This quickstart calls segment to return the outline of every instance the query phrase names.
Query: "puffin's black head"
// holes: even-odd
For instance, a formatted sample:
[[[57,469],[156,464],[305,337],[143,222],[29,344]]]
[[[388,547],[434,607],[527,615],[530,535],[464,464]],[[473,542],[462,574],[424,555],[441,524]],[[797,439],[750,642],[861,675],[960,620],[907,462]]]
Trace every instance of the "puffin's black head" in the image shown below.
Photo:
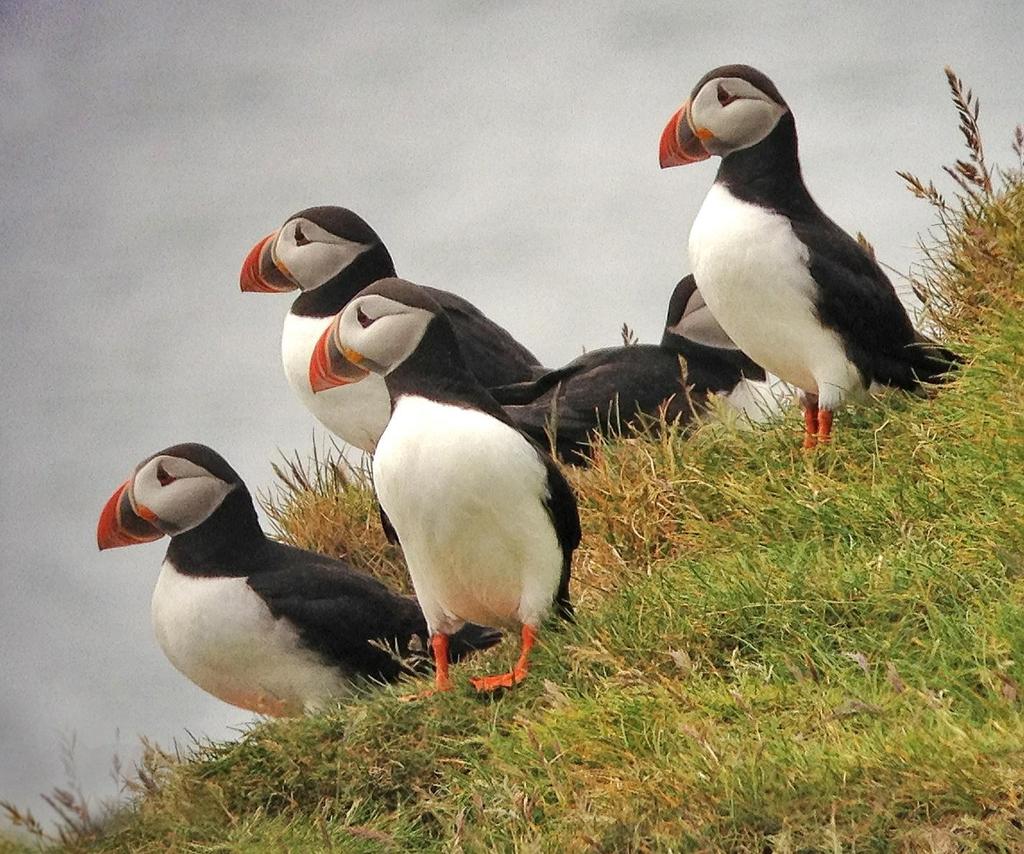
[[[666,318],[665,327],[666,331],[674,328],[683,318],[691,299],[699,295],[693,274],[689,274],[677,283],[670,298],[669,306]]]
[[[310,384],[315,392],[361,380],[370,372],[386,375],[415,353],[431,325],[451,328],[441,308],[425,289],[402,279],[388,278],[376,282],[355,296],[324,332],[314,349],[310,365]]]
[[[195,443],[186,443],[167,448],[148,458],[137,466],[132,476],[115,491],[102,510],[98,526],[97,539],[100,550],[157,540],[165,535],[174,536],[199,526],[219,508],[230,493],[246,489],[239,476],[222,457],[207,446]]]
[[[708,72],[693,89],[691,96],[669,121],[661,137],[660,164],[662,168],[698,162],[714,155],[725,157],[734,152],[754,146],[769,135],[789,109],[786,103],[771,80],[760,71],[745,65],[725,65]]]
[[[371,260],[360,288],[381,277],[394,274],[394,267],[386,248],[374,230],[359,216],[346,208],[331,206],[320,206],[306,209],[290,216],[283,226],[258,242],[249,252],[243,264],[240,276],[240,286],[243,291],[260,292],[312,291],[339,278],[359,261]]]

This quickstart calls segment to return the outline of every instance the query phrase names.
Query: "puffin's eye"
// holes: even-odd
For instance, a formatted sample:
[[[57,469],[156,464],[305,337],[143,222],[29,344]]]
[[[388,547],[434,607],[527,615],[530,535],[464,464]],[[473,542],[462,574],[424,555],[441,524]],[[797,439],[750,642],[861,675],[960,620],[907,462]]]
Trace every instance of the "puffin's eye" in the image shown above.
[[[362,311],[361,307],[357,307],[357,320],[363,328],[366,328],[375,322],[376,318],[371,318]]]
[[[719,83],[717,87],[717,95],[719,103],[723,107],[738,99],[737,95],[732,94],[727,91],[722,83]]]
[[[176,481],[178,479],[171,475],[164,469],[163,464],[158,464],[156,475],[157,475],[157,479],[161,486],[166,486]]]
[[[303,246],[309,244],[311,241],[303,234],[300,223],[296,223],[294,234],[294,239],[296,246]]]

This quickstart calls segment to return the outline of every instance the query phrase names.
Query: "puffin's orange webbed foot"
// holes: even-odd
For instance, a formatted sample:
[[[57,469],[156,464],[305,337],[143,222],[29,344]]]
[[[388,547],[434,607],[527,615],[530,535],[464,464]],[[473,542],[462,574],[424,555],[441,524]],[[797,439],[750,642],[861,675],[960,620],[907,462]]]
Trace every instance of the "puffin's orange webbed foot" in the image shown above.
[[[537,636],[537,629],[524,623],[521,634],[521,649],[520,656],[513,670],[507,673],[482,677],[477,677],[470,680],[474,688],[479,692],[491,692],[501,689],[511,688],[525,679],[528,672],[528,657]]]
[[[470,682],[477,691],[482,693],[491,692],[502,689],[512,688],[520,680],[516,680],[514,672],[510,672],[496,675],[472,678]]]

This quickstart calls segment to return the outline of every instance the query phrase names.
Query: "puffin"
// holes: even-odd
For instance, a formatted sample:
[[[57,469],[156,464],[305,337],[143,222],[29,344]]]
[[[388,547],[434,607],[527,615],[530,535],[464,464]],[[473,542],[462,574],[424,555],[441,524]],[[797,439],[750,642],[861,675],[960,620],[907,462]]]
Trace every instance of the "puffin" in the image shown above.
[[[533,381],[491,389],[491,393],[519,428],[543,445],[551,444],[561,460],[574,465],[588,465],[589,439],[597,429],[607,435],[618,431],[625,425],[656,419],[663,414],[667,422],[689,423],[706,405],[713,392],[754,421],[764,420],[770,408],[756,406],[743,387],[745,381],[765,381],[765,371],[735,346],[710,313],[691,273],[678,282],[672,293],[662,339],[659,345],[637,344],[589,351],[561,368],[550,370]]]
[[[700,162],[714,155],[722,158],[717,175],[692,225],[688,245],[690,263],[704,299],[725,333],[754,361],[799,390],[804,416],[804,447],[830,440],[834,413],[848,400],[862,396],[874,386],[890,386],[921,393],[922,385],[947,382],[962,359],[915,329],[893,286],[874,258],[820,209],[804,184],[798,155],[797,132],[792,111],[768,76],[747,65],[724,65],[701,77],[688,99],[667,123],[660,140],[660,166],[664,168]]]
[[[274,541],[262,532],[249,490],[225,459],[204,444],[186,443],[169,447],[143,460],[106,503],[99,518],[97,539],[100,550],[149,542],[169,535],[170,541],[152,597],[152,624],[159,644],[174,667],[203,690],[229,704],[264,715],[289,716],[319,709],[333,699],[349,694],[357,683],[391,682],[429,666],[427,624],[414,599],[397,594],[378,581],[339,560]],[[468,624],[450,641],[455,658],[496,644],[503,635],[498,631]]]
[[[401,278],[380,280],[355,297],[318,341],[309,369],[310,385],[318,390],[364,381],[369,373],[383,376],[391,401],[392,413],[372,458],[372,479],[377,497],[401,544],[416,594],[428,624],[435,661],[435,684],[426,694],[452,689],[448,670],[449,638],[469,621],[521,631],[519,659],[508,672],[470,680],[478,692],[489,692],[513,687],[527,677],[530,653],[545,618],[553,611],[566,620],[573,616],[569,587],[572,556],[582,537],[575,495],[552,458],[518,427],[467,367],[451,319],[428,291]]]
[[[392,258],[378,234],[357,214],[341,206],[310,207],[290,216],[282,226],[256,243],[245,258],[240,275],[240,287],[243,292],[275,293],[300,291],[285,320],[282,337],[282,359],[287,380],[305,407],[334,434],[360,450],[372,452],[389,416],[389,399],[383,381],[376,376],[356,386],[340,388],[315,396],[308,384],[308,367],[313,346],[329,323],[359,291],[379,279],[396,276]],[[488,387],[529,380],[543,370],[535,356],[467,300],[445,290],[428,289],[436,302],[447,312],[467,361],[482,384]]]

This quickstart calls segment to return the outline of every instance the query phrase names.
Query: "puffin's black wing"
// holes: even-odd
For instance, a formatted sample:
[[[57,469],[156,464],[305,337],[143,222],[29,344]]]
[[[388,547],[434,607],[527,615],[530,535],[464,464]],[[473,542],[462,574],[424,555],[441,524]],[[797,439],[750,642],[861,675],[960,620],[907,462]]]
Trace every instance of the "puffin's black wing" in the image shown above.
[[[694,413],[684,382],[684,373],[677,354],[666,348],[650,345],[637,345],[589,352],[572,363],[573,371],[550,372],[561,376],[554,386],[527,404],[506,406],[506,411],[518,427],[544,446],[548,446],[548,430],[553,431],[558,455],[571,463],[586,462],[580,455],[594,430],[600,429],[606,433],[616,432],[642,414],[655,419],[664,407],[667,419],[689,423]],[[548,379],[546,375],[536,382],[541,385]]]
[[[588,369],[594,362],[595,355],[605,351],[593,351],[579,357],[561,368],[547,369],[534,379],[495,387],[488,389],[491,396],[502,406],[525,405],[535,402],[565,380]]]
[[[567,620],[573,620],[573,607],[571,602],[569,589],[572,556],[581,541],[581,528],[576,499],[574,493],[563,475],[549,455],[541,453],[547,472],[547,480],[548,494],[544,502],[554,527],[563,555],[563,561],[560,582],[555,601],[560,615]]]
[[[557,405],[557,389],[529,405],[504,407],[516,427],[545,449],[550,449],[554,444],[554,450],[560,459],[575,465],[587,465],[586,450],[591,433],[600,425],[596,412],[572,413],[560,411]]]
[[[685,358],[687,366],[687,381],[693,387],[694,393],[718,392],[729,394],[743,378],[755,381],[765,381],[767,376],[765,370],[739,349],[719,349],[694,343],[682,337],[674,349]]]
[[[588,370],[579,372],[560,385],[558,412],[564,412],[571,418],[599,418],[602,429],[615,429],[627,423],[638,414],[657,416],[660,408],[671,398],[685,398],[686,372],[677,354],[655,345],[633,345],[604,351],[600,358],[595,358]],[[688,421],[693,415],[688,403],[673,412]]]
[[[347,673],[381,681],[393,681],[409,670],[400,660],[410,657],[410,640],[417,636],[422,650],[427,650],[427,626],[419,606],[413,599],[396,594],[374,578],[356,571],[343,562],[278,543],[268,541],[263,565],[254,567],[247,583],[266,603],[275,617],[288,619],[296,628],[304,643]],[[453,658],[472,648],[482,649],[497,643],[501,632],[468,625],[454,640]]]
[[[809,249],[808,269],[818,286],[816,306],[818,315],[823,324],[837,331],[844,341],[848,357],[856,364],[866,379],[910,390],[916,389],[920,383],[941,381],[960,361],[959,357],[916,332],[905,309],[888,278],[868,252],[833,222],[822,214],[820,220],[793,220],[794,233]]]
[[[535,356],[516,340],[502,327],[490,320],[471,303],[447,291],[424,287],[425,291],[443,308],[454,329],[464,361],[483,386],[487,388],[530,380],[543,371]]]

